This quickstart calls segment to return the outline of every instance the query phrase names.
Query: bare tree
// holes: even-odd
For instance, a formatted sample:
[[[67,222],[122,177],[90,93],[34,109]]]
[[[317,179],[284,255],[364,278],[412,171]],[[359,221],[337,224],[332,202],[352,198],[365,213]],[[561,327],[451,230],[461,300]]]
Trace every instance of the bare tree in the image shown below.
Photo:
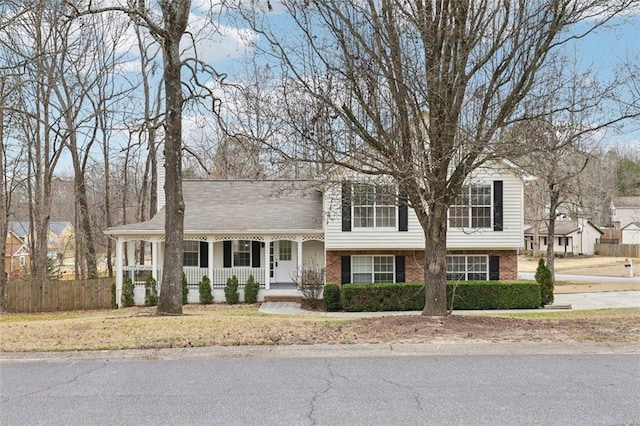
[[[62,113],[54,101],[54,87],[57,79],[55,66],[60,53],[60,40],[54,30],[59,26],[62,16],[58,3],[44,0],[34,2],[18,1],[10,3],[10,13],[15,17],[10,24],[3,28],[0,43],[4,53],[3,58],[8,69],[19,71],[14,78],[16,90],[11,109],[16,119],[15,123],[19,131],[14,138],[24,144],[27,154],[26,162],[28,166],[26,185],[29,202],[31,269],[32,274],[36,279],[45,280],[47,276],[48,254],[47,246],[52,198],[51,186],[55,169],[63,150],[65,128],[60,120]]]
[[[184,63],[190,63],[201,69],[208,68],[195,58],[181,59],[180,42],[187,28],[191,4],[191,0],[157,0],[161,16],[157,16],[154,10],[148,8],[144,2],[139,2],[133,7],[113,6],[115,7],[92,8],[90,2],[87,8],[76,8],[76,16],[113,11],[123,12],[144,27],[161,44],[163,56],[163,76],[165,96],[165,114],[164,118],[165,134],[164,152],[165,158],[165,195],[166,199],[165,222],[165,245],[163,279],[157,310],[158,315],[177,315],[182,313],[181,281],[182,277],[183,257],[184,201],[182,191],[182,111],[184,100],[182,90],[181,72]],[[199,96],[192,91],[191,96]],[[192,74],[196,75],[198,71],[194,70]]]
[[[288,92],[302,92],[333,120],[331,135],[301,134],[299,140],[311,142],[322,160],[367,174],[390,176],[404,189],[423,229],[426,242],[424,261],[426,296],[424,315],[446,315],[446,243],[448,211],[470,173],[494,159],[511,156],[515,148],[498,137],[502,128],[514,122],[537,116],[539,112],[524,106],[535,103],[535,86],[554,80],[547,67],[557,49],[571,39],[579,39],[638,1],[568,0],[480,2],[419,0],[347,2],[336,0],[300,1],[284,1],[287,14],[299,31],[295,34],[270,26],[268,9],[262,15],[243,3],[236,9],[265,40],[289,77]],[[282,153],[294,157],[290,149],[282,147]],[[560,110],[570,105],[556,105]]]

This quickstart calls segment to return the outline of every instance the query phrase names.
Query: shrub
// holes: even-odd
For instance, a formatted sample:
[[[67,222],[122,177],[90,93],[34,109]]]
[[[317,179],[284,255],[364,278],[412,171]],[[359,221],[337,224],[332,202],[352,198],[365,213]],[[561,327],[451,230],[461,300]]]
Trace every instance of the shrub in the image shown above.
[[[155,280],[150,272],[145,279],[145,306],[156,306],[158,301],[157,284],[156,280]]]
[[[456,296],[452,307],[459,310],[470,309],[532,309],[540,307],[540,289],[537,283],[525,281],[469,281],[456,283]],[[342,286],[342,306],[345,311],[394,311],[423,310],[425,301],[424,285],[420,283],[383,283],[379,284],[347,284]],[[447,283],[447,300],[450,307],[454,283]]]
[[[131,278],[128,277],[124,279],[121,298],[121,305],[124,307],[130,307],[134,305],[134,286],[133,282]]]
[[[238,279],[234,274],[232,277],[227,279],[227,282],[224,289],[225,297],[228,304],[237,304],[239,300],[238,285]]]
[[[188,285],[185,273],[183,271],[182,278],[182,303],[183,305],[188,303],[188,294],[189,292]]]
[[[540,285],[541,299],[541,306],[552,304],[554,300],[554,287],[552,275],[550,270],[546,264],[544,259],[542,256],[539,260],[538,266],[535,274],[535,278],[536,282]]]
[[[323,294],[324,307],[326,311],[333,312],[341,310],[340,289],[338,285],[334,284],[328,284],[324,287]]]
[[[211,304],[213,301],[212,286],[209,278],[205,274],[199,283],[199,299],[202,304]]]
[[[111,286],[111,309],[117,309],[117,298],[116,294],[117,294],[116,288],[116,284],[114,282]]]
[[[305,265],[292,277],[303,297],[303,301],[312,309],[317,309],[320,305],[320,299],[324,286],[325,269],[319,266],[317,263],[313,262],[313,263]]]
[[[257,302],[260,285],[259,283],[255,281],[253,275],[250,275],[247,280],[244,290],[244,297],[245,303],[249,303],[252,304]]]

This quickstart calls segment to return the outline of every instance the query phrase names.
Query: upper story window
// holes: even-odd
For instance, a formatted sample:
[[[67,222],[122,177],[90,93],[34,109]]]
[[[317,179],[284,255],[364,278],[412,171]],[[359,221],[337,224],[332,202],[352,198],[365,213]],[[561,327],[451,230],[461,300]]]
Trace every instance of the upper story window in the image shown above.
[[[245,240],[233,240],[233,266],[238,267],[251,267],[251,241]]]
[[[395,228],[397,212],[395,187],[387,185],[353,184],[353,191],[352,203],[353,213],[353,228]]]
[[[195,267],[199,266],[199,241],[194,241],[185,240],[183,243],[183,265],[186,266],[195,266]]]
[[[492,190],[491,185],[465,185],[454,203],[449,209],[449,227],[456,228],[490,228],[492,219],[491,215],[492,209]]]

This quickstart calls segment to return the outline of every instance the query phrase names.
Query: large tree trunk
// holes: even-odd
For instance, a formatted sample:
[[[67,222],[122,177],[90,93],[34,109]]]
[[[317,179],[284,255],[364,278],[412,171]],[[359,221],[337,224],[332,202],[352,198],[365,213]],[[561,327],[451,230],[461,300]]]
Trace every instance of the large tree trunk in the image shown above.
[[[558,208],[560,195],[555,189],[553,185],[550,185],[549,221],[548,223],[547,242],[548,243],[546,253],[547,261],[547,265],[551,273],[552,280],[555,288],[556,281],[555,278],[555,265],[554,267],[555,253],[554,247],[555,233],[556,213]]]
[[[424,221],[423,228],[425,236],[424,267],[425,291],[425,306],[421,315],[430,316],[446,316],[448,312],[446,298],[446,234],[447,230],[446,215],[446,209],[442,206],[430,207],[430,212],[421,219]]]
[[[181,79],[180,40],[187,25],[190,7],[190,1],[159,2],[162,8],[165,25],[165,33],[162,41],[163,47],[164,75],[166,102],[165,135],[165,170],[166,174],[165,187],[166,204],[165,217],[165,247],[162,285],[157,308],[157,315],[175,315],[182,314],[182,284],[184,212],[185,208],[182,190],[182,174],[181,169],[182,161],[182,105],[183,101]]]

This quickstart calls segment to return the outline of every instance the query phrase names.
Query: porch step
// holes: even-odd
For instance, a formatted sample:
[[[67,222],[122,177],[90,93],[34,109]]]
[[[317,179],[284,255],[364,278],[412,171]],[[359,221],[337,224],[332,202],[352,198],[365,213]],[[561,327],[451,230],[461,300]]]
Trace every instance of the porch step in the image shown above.
[[[264,301],[267,302],[290,302],[301,303],[302,301],[302,296],[298,295],[265,295],[264,297]]]

